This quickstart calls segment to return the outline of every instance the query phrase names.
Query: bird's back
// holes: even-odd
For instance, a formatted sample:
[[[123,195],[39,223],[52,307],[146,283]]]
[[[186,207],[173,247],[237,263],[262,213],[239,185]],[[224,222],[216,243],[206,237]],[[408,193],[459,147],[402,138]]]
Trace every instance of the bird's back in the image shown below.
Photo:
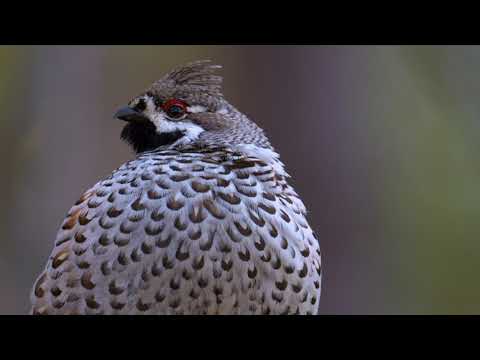
[[[283,176],[273,166],[257,158],[219,148],[207,148],[200,151],[179,150],[157,151],[142,154],[136,159],[127,163],[85,193],[69,212],[58,233],[54,249],[45,269],[38,279],[32,292],[33,314],[276,314],[287,313],[316,314],[320,295],[321,270],[319,244],[305,218],[305,206]]]

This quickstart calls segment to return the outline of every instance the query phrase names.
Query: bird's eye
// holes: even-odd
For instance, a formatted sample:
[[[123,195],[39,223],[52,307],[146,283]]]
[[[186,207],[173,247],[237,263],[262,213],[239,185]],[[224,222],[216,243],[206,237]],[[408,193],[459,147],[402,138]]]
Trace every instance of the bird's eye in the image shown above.
[[[144,99],[140,99],[137,104],[138,105],[135,105],[134,109],[139,112],[143,112],[146,108],[146,103]]]
[[[182,117],[186,114],[187,110],[187,105],[184,101],[176,99],[171,99],[164,103],[162,107],[165,112],[167,116],[173,119],[178,119]]]

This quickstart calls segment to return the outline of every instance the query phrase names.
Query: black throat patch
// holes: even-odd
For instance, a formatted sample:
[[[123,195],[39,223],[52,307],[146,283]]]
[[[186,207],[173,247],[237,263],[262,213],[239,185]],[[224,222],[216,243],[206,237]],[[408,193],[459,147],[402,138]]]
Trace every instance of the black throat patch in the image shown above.
[[[131,145],[136,152],[139,153],[156,149],[161,146],[172,144],[182,137],[183,137],[185,133],[178,130],[173,132],[158,134],[155,127],[151,122],[141,123],[132,123],[127,124],[123,129],[121,134],[121,138]]]

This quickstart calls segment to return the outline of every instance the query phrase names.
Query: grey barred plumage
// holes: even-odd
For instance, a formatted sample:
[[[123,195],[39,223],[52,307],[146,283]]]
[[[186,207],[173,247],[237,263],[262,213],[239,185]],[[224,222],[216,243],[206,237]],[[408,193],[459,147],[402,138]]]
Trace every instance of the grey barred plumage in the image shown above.
[[[58,232],[55,247],[44,271],[37,280],[32,291],[33,314],[317,314],[321,283],[321,263],[319,243],[307,222],[304,204],[289,184],[282,164],[260,128],[224,100],[220,92],[220,77],[213,75],[215,67],[206,62],[197,62],[174,70],[144,93],[131,101],[129,109],[123,110],[119,117],[146,129],[131,131],[129,141],[134,145],[143,140],[147,130],[149,147],[87,191],[71,209]],[[171,113],[177,116],[180,110],[185,110],[181,118],[170,119],[164,104],[173,98],[180,108]],[[166,129],[176,135],[152,140],[152,136],[160,135]],[[142,98],[146,107],[136,107]]]

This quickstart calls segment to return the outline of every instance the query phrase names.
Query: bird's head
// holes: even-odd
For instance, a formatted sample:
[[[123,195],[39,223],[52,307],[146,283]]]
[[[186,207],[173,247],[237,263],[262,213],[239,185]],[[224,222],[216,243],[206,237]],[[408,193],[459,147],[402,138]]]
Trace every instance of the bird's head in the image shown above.
[[[240,144],[254,144],[266,147],[270,146],[261,129],[239,112],[225,100],[221,92],[221,86],[222,78],[214,73],[222,66],[213,65],[208,61],[198,61],[174,69],[141,94],[132,99],[127,106],[118,110],[114,117],[127,122],[120,136],[131,145],[137,153],[161,148],[174,148],[187,145],[202,146],[224,146]]]

